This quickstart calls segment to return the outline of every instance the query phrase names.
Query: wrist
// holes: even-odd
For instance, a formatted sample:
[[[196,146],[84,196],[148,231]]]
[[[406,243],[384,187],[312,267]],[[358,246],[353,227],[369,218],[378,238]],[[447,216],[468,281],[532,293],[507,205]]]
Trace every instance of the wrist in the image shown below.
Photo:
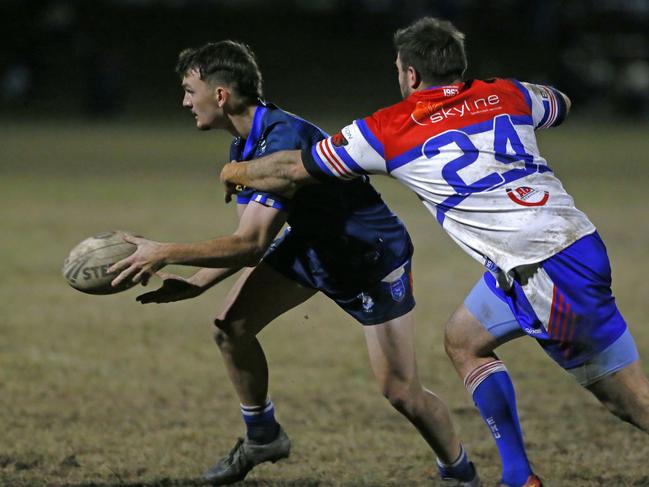
[[[174,263],[173,248],[173,244],[165,243],[160,243],[158,248],[156,252],[157,261],[164,266]]]

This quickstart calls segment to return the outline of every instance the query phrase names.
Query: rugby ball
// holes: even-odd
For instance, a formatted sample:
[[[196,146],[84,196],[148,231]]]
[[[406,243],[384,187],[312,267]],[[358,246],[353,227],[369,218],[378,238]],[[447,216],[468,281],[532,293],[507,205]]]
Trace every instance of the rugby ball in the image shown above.
[[[137,249],[136,245],[126,242],[122,238],[125,232],[121,231],[112,231],[87,238],[74,247],[64,262],[62,272],[65,279],[73,288],[85,293],[99,295],[114,294],[125,290],[135,285],[131,279],[126,279],[115,287],[111,287],[111,282],[119,273],[108,273],[107,269],[113,264],[129,256]]]

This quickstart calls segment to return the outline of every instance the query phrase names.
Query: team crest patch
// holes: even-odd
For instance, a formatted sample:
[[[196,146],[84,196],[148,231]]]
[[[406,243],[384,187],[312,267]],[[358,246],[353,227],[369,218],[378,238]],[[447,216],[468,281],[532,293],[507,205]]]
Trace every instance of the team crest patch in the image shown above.
[[[406,293],[406,289],[402,278],[390,283],[390,290],[392,298],[397,302],[402,302],[405,297]]]
[[[336,147],[340,147],[348,145],[348,142],[344,135],[340,132],[331,137],[331,141],[334,146]]]
[[[512,201],[519,205],[530,207],[542,206],[546,204],[549,198],[549,193],[546,191],[540,191],[530,187],[525,186],[512,189],[508,187],[506,190],[507,194]]]

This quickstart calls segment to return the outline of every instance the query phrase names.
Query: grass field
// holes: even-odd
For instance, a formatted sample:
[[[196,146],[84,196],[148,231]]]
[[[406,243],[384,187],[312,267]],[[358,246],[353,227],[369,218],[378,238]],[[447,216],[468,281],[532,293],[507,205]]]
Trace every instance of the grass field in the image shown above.
[[[139,289],[104,297],[83,295],[68,287],[59,272],[68,250],[84,237],[118,227],[160,240],[195,240],[227,233],[235,227],[234,209],[223,205],[217,165],[225,160],[228,136],[196,133],[188,124],[0,123],[0,260],[4,261],[0,291],[0,486],[193,485],[204,469],[229,450],[242,430],[237,401],[211,338],[211,317],[217,312],[232,279],[195,300],[168,305],[139,305],[134,299]],[[434,457],[412,427],[381,398],[370,372],[361,328],[325,298],[318,296],[279,319],[260,334],[269,358],[272,394],[279,417],[294,441],[291,459],[274,465],[262,465],[249,475],[248,485],[283,486],[435,486]],[[649,268],[649,227],[647,220],[649,177],[647,126],[587,126],[571,120],[566,127],[541,135],[540,147],[580,207],[589,214],[606,240],[614,271],[614,291],[644,359],[649,361],[649,327],[646,279]],[[503,346],[501,356],[507,362],[517,390],[521,419],[532,463],[550,486],[649,486],[649,438],[611,416],[527,338]],[[463,439],[489,487],[499,479],[499,463],[492,439],[443,352],[442,325],[481,273],[481,267],[455,247],[413,195],[389,179],[374,178],[388,202],[409,226],[416,248],[414,271],[418,326],[418,362],[423,382],[448,401]],[[317,120],[332,130],[340,123]]]

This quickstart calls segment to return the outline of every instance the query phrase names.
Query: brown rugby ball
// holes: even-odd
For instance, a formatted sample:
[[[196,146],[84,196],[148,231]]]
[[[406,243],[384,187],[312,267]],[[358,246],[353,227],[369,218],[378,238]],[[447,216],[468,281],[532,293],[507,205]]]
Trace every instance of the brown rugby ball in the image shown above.
[[[122,237],[125,232],[121,231],[112,231],[85,239],[72,249],[69,255],[64,262],[62,272],[65,279],[73,288],[88,294],[103,295],[118,293],[130,288],[136,284],[130,279],[123,280],[117,287],[111,287],[111,282],[119,273],[108,273],[107,269],[113,264],[127,257],[136,251],[137,246],[124,241]]]

